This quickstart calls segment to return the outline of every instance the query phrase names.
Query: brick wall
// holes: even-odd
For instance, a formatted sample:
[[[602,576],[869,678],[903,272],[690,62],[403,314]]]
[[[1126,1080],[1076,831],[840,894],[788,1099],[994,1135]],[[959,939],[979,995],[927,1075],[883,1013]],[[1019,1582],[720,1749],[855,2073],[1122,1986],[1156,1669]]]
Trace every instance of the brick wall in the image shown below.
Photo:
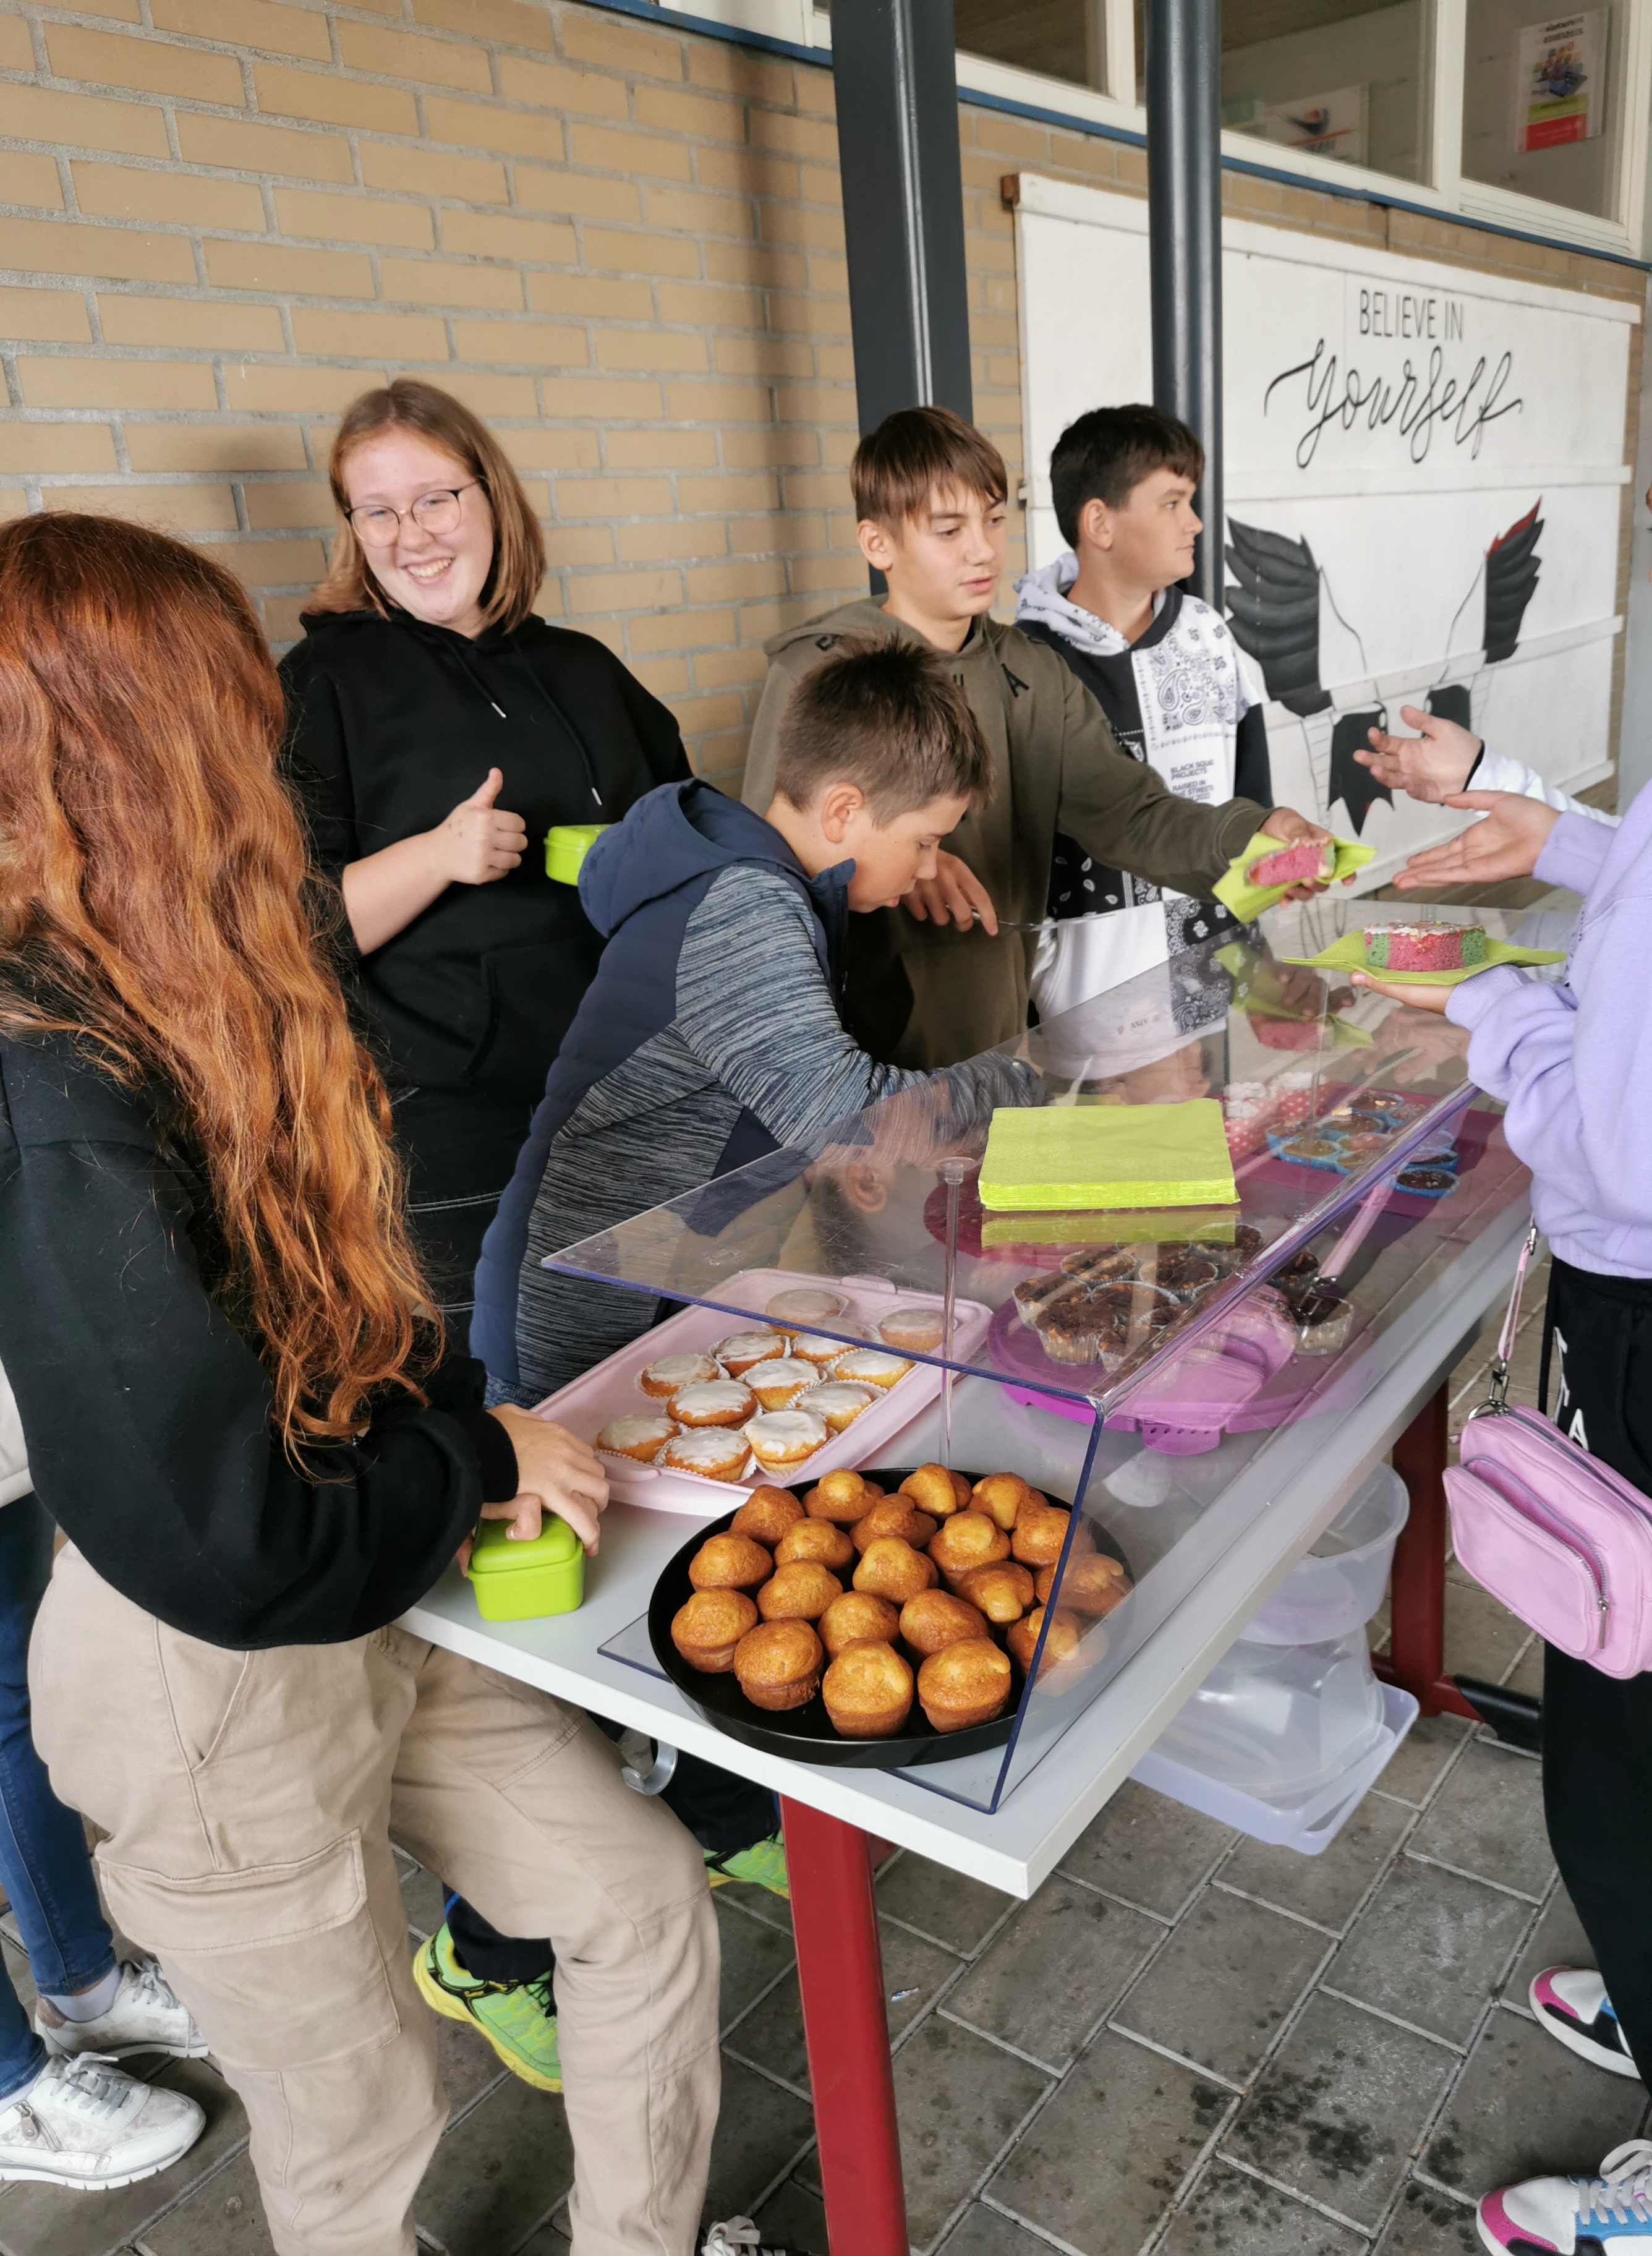
[[[78,505],[139,516],[209,545],[254,590],[273,641],[289,641],[332,528],[324,462],[341,405],[390,371],[430,374],[494,421],[545,518],[552,564],[540,609],[607,640],[678,713],[701,772],[735,780],[770,632],[864,586],[842,476],[856,430],[830,72],[584,5],[507,0],[85,0],[74,9],[0,0],[0,512]],[[1143,191],[1139,152],[968,108],[961,115],[978,418],[1022,470],[1013,231],[1000,180],[1020,166]],[[1250,215],[1639,295],[1628,270],[1229,175],[1233,204]]]

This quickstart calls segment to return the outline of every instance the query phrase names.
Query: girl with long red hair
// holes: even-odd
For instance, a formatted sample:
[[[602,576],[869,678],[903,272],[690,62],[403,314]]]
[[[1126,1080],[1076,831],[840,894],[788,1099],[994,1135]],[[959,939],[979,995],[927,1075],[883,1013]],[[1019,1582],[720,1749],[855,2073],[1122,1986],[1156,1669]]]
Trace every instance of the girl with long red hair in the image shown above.
[[[0,1362],[17,1396],[38,1498],[66,1533],[30,1655],[36,1736],[57,1791],[104,1829],[97,1857],[111,1911],[158,1960],[244,2101],[273,2243],[283,2256],[412,2256],[411,2197],[445,2119],[431,2024],[409,1976],[390,1832],[509,1932],[552,1935],[557,1950],[579,2256],[687,2256],[699,2212],[717,2101],[716,1944],[699,1852],[669,1815],[624,1789],[615,1750],[583,1717],[392,1626],[491,1515],[531,1535],[551,1508],[595,1548],[607,1484],[584,1443],[517,1410],[482,1408],[479,1366],[442,1355],[439,1324],[407,1241],[384,1095],[306,918],[308,869],[299,825],[276,775],[281,692],[250,605],[232,580],[197,552],[130,525],[53,512],[0,528]]]

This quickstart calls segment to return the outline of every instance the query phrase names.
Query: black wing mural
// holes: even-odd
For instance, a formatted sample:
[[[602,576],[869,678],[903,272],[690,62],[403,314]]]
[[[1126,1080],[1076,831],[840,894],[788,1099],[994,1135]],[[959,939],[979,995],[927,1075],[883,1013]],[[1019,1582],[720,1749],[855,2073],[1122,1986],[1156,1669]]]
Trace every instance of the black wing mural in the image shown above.
[[[1346,804],[1356,838],[1362,837],[1364,822],[1372,803],[1379,800],[1393,805],[1393,791],[1378,781],[1369,770],[1353,758],[1355,750],[1369,750],[1369,730],[1388,727],[1387,709],[1380,708],[1338,714],[1332,737],[1327,811],[1339,797]]]
[[[1511,656],[1516,647],[1525,611],[1539,582],[1538,539],[1543,530],[1543,521],[1538,517],[1541,497],[1529,512],[1493,541],[1487,553],[1484,647],[1486,662],[1494,663]]]
[[[1239,645],[1261,665],[1268,694],[1301,717],[1324,710],[1332,701],[1319,682],[1319,571],[1306,539],[1294,540],[1229,518],[1231,542],[1224,552],[1232,579],[1227,596],[1231,628]]]

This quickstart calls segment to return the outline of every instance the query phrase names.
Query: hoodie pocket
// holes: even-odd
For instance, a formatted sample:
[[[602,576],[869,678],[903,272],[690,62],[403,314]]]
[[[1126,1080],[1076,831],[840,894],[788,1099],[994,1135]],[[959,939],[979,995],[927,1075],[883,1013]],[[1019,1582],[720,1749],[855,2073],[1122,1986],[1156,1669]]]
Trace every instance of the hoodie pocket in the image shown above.
[[[504,1100],[535,1104],[543,1095],[546,1076],[596,968],[602,944],[594,931],[567,935],[552,943],[534,942],[487,951],[481,959],[488,1012],[484,1029],[467,1066],[467,1078],[474,1088]]]

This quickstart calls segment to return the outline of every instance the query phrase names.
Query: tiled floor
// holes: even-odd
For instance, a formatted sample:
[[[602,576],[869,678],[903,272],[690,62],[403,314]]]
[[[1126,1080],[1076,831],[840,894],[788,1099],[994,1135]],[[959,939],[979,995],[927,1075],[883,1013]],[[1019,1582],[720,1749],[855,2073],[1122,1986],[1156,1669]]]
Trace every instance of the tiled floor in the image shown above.
[[[1645,2091],[1584,2066],[1538,2033],[1524,2002],[1532,1970],[1587,1952],[1547,1855],[1536,1763],[1452,1720],[1421,1723],[1337,1843],[1314,1861],[1262,1847],[1135,1787],[1126,1787],[1026,1906],[904,1853],[882,1869],[878,1885],[913,2249],[948,2256],[1471,2256],[1471,2201],[1487,2186],[1542,2168],[1590,2168],[1647,2115]],[[761,1891],[731,1886],[716,1898],[724,1949],[725,2084],[708,2215],[756,2214],[770,2243],[826,2256],[787,1907]],[[443,2023],[444,2072],[454,2113],[418,2203],[422,2240],[454,2256],[563,2256],[570,2158],[561,2106],[503,2076],[479,2039]],[[3,2256],[262,2256],[269,2248],[234,2097],[207,2064],[163,2071],[201,2097],[212,2118],[206,2139],[173,2174],[108,2196],[0,2189]],[[1536,1689],[1536,1658],[1521,1627],[1452,1569],[1448,1617],[1451,1666]],[[439,1915],[434,1882],[409,1865],[404,1887],[414,1933]],[[1483,1386],[1484,1341],[1454,1375],[1456,1422]],[[1536,1387],[1536,1315],[1523,1333],[1515,1376],[1524,1399]],[[7,1936],[5,1964],[26,1997],[27,1968]]]

